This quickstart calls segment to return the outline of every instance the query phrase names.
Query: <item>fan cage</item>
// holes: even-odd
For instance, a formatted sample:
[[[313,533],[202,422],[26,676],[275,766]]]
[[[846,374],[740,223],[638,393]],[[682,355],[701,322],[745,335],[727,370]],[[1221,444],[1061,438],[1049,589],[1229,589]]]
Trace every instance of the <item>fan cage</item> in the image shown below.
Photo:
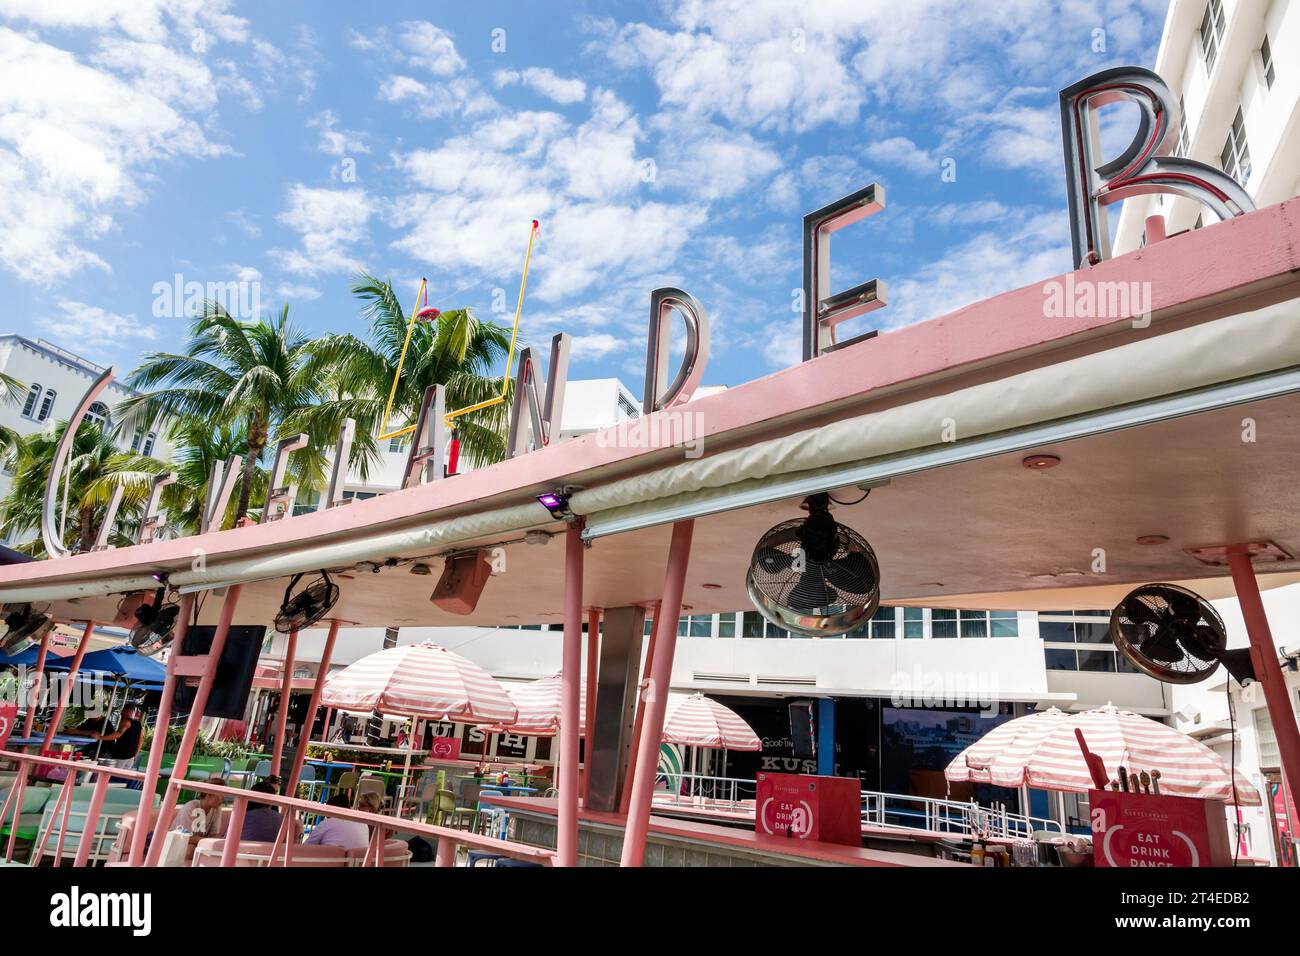
[[[837,522],[832,554],[822,560],[813,559],[804,550],[799,534],[808,518],[797,518],[776,525],[759,539],[752,554],[746,579],[747,591],[757,610],[776,626],[814,637],[839,635],[855,629],[871,617],[880,605],[880,578],[878,561],[869,543],[855,531]]]
[[[323,575],[302,590],[288,598],[281,606],[280,612],[275,617],[274,626],[277,633],[285,633],[310,627],[322,619],[337,602],[340,595],[340,587],[327,577]],[[305,598],[309,598],[312,606],[307,611],[289,611],[291,606]]]
[[[1137,588],[1124,597],[1112,612],[1109,624],[1110,637],[1115,646],[1140,671],[1164,683],[1191,684],[1206,679],[1219,666],[1219,654],[1201,655],[1190,649],[1180,640],[1176,645],[1181,653],[1177,661],[1157,659],[1150,648],[1161,626],[1152,617],[1174,618],[1178,616],[1169,599],[1175,597],[1195,607],[1196,618],[1191,627],[1212,629],[1218,652],[1226,647],[1226,629],[1221,618],[1210,603],[1194,592],[1176,585],[1166,584],[1151,584]]]

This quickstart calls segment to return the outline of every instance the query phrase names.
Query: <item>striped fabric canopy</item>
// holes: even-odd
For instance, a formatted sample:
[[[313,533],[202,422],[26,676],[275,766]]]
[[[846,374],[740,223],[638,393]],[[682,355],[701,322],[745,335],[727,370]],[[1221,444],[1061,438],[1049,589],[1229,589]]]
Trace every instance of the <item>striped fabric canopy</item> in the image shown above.
[[[381,650],[357,661],[331,676],[322,691],[322,703],[348,711],[366,712],[378,710],[386,714],[446,719],[464,723],[493,725],[506,724],[516,719],[517,709],[500,683],[478,665],[431,641]]]
[[[762,743],[750,726],[732,710],[702,694],[695,694],[680,701],[671,711],[665,719],[662,742],[717,749],[748,751],[762,750]]]
[[[995,728],[956,757],[944,771],[948,781],[982,783],[1015,788],[1023,786],[1081,793],[1094,787],[1074,731],[1079,727],[1091,751],[1102,758],[1107,774],[1114,779],[1122,765],[1127,773],[1159,770],[1159,791],[1165,795],[1216,799],[1233,802],[1232,777],[1224,761],[1204,744],[1160,722],[1110,706],[1071,715],[1054,708],[1015,719]],[[1260,797],[1254,786],[1239,773],[1235,773],[1237,797],[1242,805],[1259,805]]]
[[[557,735],[559,731],[563,689],[562,674],[556,674],[526,683],[505,685],[507,694],[518,709],[518,715],[514,721],[495,729],[526,735],[544,737]],[[579,733],[585,733],[585,705],[586,683],[584,679],[580,682]]]

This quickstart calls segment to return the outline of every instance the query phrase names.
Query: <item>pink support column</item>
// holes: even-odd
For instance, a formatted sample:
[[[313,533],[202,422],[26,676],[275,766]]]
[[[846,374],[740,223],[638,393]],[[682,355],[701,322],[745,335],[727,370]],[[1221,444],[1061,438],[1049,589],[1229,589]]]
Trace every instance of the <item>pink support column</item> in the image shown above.
[[[92,844],[95,840],[95,832],[111,778],[110,774],[105,772],[97,775],[93,792],[82,827],[81,836],[73,866],[79,868],[87,865]]]
[[[1146,245],[1149,246],[1166,239],[1166,222],[1164,216],[1158,214],[1147,217],[1144,221],[1146,241]]]
[[[331,620],[329,629],[320,660],[306,717],[305,731],[296,750],[293,764],[288,777],[287,786],[281,792],[288,796],[294,796],[306,754],[306,743],[318,709],[341,622],[337,620]]]
[[[18,820],[21,814],[22,803],[30,767],[27,762],[20,761],[19,771],[11,787],[11,798],[13,799],[14,815],[6,848],[5,857],[6,861],[12,861],[17,837],[19,829]],[[5,815],[2,819],[8,819],[8,811]]]
[[[598,678],[599,648],[599,631],[602,611],[598,608],[589,608],[588,614],[587,664],[586,669],[585,722],[584,749],[585,755],[581,794],[584,804],[586,804],[590,778],[591,758],[593,747]]]
[[[626,769],[624,784],[621,795],[619,813],[626,816],[629,808],[636,763],[645,715],[645,707],[638,694],[637,706],[631,743],[629,751],[631,758]],[[656,639],[658,631],[660,602],[653,602],[651,618],[653,624],[641,678],[641,685],[644,686],[649,679],[650,673],[656,650]]]
[[[22,737],[30,737],[35,713],[39,704],[41,687],[49,646],[53,631],[51,627],[42,637],[35,666],[35,679],[28,696],[27,711],[24,720]]]
[[[79,669],[88,647],[94,628],[94,621],[88,621],[70,666],[70,670],[60,694],[60,698],[55,712],[46,730],[42,747],[42,752],[49,751],[52,743],[52,739],[63,717],[71,696],[72,689],[77,679]]]
[[[131,834],[132,840],[128,865],[138,866],[143,862],[147,835],[149,831],[149,815],[160,772],[176,683],[176,661],[189,626],[195,598],[191,593],[182,597],[174,635],[169,650],[163,689],[155,721],[153,740],[150,748],[135,825]]]
[[[207,658],[207,665],[198,685],[192,707],[172,770],[170,781],[163,798],[155,828],[158,837],[151,842],[146,858],[146,865],[152,867],[158,865],[164,840],[160,837],[169,830],[181,783],[184,778],[200,726],[242,589],[242,585],[236,584],[228,588],[217,626]],[[179,653],[179,645],[173,640],[174,653]]]
[[[246,797],[235,796],[225,835],[225,841],[220,863],[221,867],[232,867],[236,865],[236,858],[248,802]]]
[[[273,745],[271,774],[279,778],[280,774],[291,692],[293,668],[295,662],[298,633],[297,629],[292,629],[288,635],[283,670],[279,708],[277,714]],[[298,749],[302,749],[301,743]]]
[[[635,771],[621,858],[621,867],[640,867],[643,862],[659,754],[685,582],[693,532],[693,520],[674,524],[662,599],[656,614],[654,655],[648,683],[641,698],[645,716],[635,762]]]
[[[1256,674],[1263,687],[1266,702],[1275,734],[1284,776],[1292,794],[1300,792],[1300,730],[1278,659],[1278,650],[1273,640],[1253,569],[1251,556],[1243,549],[1233,548],[1227,553],[1234,584],[1251,644]]]
[[[560,721],[560,746],[558,776],[559,803],[556,865],[570,867],[577,865],[578,845],[578,774],[581,661],[582,638],[581,633],[584,550],[581,521],[573,521],[568,527],[566,534],[564,590],[564,629],[562,659],[562,695]]]
[[[444,835],[439,835],[438,840],[435,858],[435,867],[450,867],[454,865],[456,846],[451,837]]]

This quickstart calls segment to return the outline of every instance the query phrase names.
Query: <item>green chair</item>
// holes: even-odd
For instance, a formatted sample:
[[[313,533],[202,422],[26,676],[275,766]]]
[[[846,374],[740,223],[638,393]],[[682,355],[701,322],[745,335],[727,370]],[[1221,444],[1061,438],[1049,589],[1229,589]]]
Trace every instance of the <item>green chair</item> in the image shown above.
[[[21,807],[18,812],[17,829],[17,839],[25,841],[34,840],[38,833],[44,811],[52,796],[59,791],[55,789],[28,783],[23,790]],[[14,808],[10,808],[6,818],[0,822],[0,837],[7,839],[13,830],[14,816]],[[0,807],[2,807],[9,794],[7,788],[0,792]]]

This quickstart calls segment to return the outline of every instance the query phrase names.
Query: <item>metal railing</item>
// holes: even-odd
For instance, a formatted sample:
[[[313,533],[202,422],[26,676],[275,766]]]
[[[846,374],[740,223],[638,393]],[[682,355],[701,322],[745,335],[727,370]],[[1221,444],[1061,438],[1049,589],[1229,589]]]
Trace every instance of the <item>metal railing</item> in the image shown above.
[[[1005,804],[985,806],[973,801],[966,802],[913,795],[861,790],[861,818],[864,825],[895,829],[917,829],[965,835],[981,835],[1011,839],[1032,837],[1035,831],[1063,832],[1059,821],[1009,811]],[[734,813],[753,811],[757,789],[755,780],[750,779],[681,773],[668,775],[671,790],[655,792],[655,803]]]
[[[0,811],[0,822],[9,820],[10,831],[4,852],[4,860],[12,862],[20,827],[24,794],[28,784],[28,776],[33,768],[43,766],[67,770],[47,826],[42,824],[29,858],[33,865],[38,864],[44,855],[58,820],[58,836],[54,849],[54,866],[60,866],[70,822],[75,819],[81,820],[81,829],[77,838],[77,852],[73,860],[73,867],[88,866],[92,845],[100,842],[99,820],[109,785],[113,778],[125,780],[143,780],[143,773],[88,761],[0,750],[0,759],[13,760],[17,765],[17,771]],[[83,773],[95,779],[88,805],[84,811],[72,809],[78,780]]]

